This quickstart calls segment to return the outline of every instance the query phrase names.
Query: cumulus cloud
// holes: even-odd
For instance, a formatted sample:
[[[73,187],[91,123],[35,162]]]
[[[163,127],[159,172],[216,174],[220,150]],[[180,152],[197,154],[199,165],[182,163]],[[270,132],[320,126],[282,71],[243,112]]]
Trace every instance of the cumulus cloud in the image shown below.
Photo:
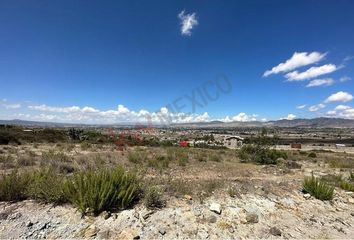
[[[290,120],[294,120],[296,117],[296,115],[295,115],[291,113],[287,115],[287,117],[281,119]]]
[[[226,116],[226,117],[222,119],[217,119],[224,122],[243,122],[256,121],[258,116],[257,114],[253,114],[249,115],[243,112],[242,112],[230,117],[231,116]]]
[[[325,101],[326,103],[335,102],[347,102],[352,100],[353,98],[353,96],[349,93],[341,91],[338,92],[333,94],[328,97]]]
[[[310,53],[306,52],[295,52],[291,58],[287,60],[283,63],[281,63],[270,70],[267,70],[262,76],[266,77],[272,74],[276,74],[282,72],[287,72],[303,66],[316,63],[320,61],[325,58],[326,54],[327,53],[313,52]]]
[[[337,117],[350,119],[354,119],[354,108],[350,107],[352,106],[342,105],[338,105],[338,106],[334,108],[334,109],[327,112],[326,115],[332,117]]]
[[[339,79],[340,82],[345,82],[351,80],[351,78],[347,76],[344,76]]]
[[[182,35],[187,36],[191,36],[192,32],[191,32],[194,27],[198,25],[198,21],[196,17],[196,13],[186,14],[184,10],[178,14],[178,17],[180,21],[181,26],[180,30]]]
[[[329,86],[333,84],[334,82],[335,81],[331,78],[328,78],[324,79],[319,79],[311,80],[306,86],[306,87],[310,87],[325,86]]]
[[[295,108],[299,109],[303,109],[308,105],[304,104],[302,105],[300,105]]]
[[[326,105],[322,103],[315,105],[309,107],[309,111],[311,112],[315,112],[326,107]]]
[[[119,104],[116,109],[106,110],[100,110],[87,106],[81,108],[77,106],[63,107],[58,107],[44,105],[28,106],[29,109],[36,111],[55,113],[56,114],[48,114],[42,113],[38,115],[32,115],[31,120],[51,121],[52,120],[64,122],[94,123],[146,123],[151,122],[155,124],[187,123],[192,122],[204,122],[212,120],[207,112],[200,114],[174,113],[169,111],[168,108],[164,107],[155,112],[150,112],[146,110],[142,109],[137,112],[129,109],[123,105]]]
[[[350,106],[344,105],[339,105],[335,107],[335,110],[346,110],[352,108]]]
[[[337,114],[335,110],[329,110],[331,111],[327,111],[326,115],[331,116],[335,116]]]
[[[317,67],[312,67],[307,70],[303,72],[294,71],[292,72],[287,73],[285,76],[287,79],[287,81],[302,81],[320,76],[322,75],[331,73],[337,70],[338,68],[336,65],[332,64],[327,64]]]

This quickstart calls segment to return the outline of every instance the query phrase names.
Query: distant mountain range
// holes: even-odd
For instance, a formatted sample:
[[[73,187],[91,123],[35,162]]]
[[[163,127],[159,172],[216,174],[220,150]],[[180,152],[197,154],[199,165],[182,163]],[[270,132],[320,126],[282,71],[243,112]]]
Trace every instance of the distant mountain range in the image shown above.
[[[322,117],[320,118],[307,119],[303,119],[285,120],[287,119],[280,120],[263,122],[259,121],[240,122],[234,121],[236,122],[223,122],[219,121],[207,122],[194,123],[178,124],[174,126],[200,128],[221,128],[244,127],[284,127],[284,128],[288,127],[309,128],[354,128],[354,120],[349,119],[335,118],[326,118]]]
[[[308,119],[280,120],[263,122],[259,121],[241,122],[224,122],[220,121],[202,122],[189,123],[177,124],[173,124],[169,127],[196,128],[222,128],[245,127],[281,127],[316,128],[354,128],[354,120],[338,118],[326,118],[323,117],[319,118]],[[27,121],[15,119],[13,120],[0,120],[0,124],[16,125],[34,127],[133,127],[136,125],[133,123],[121,123],[105,125],[103,124],[81,124],[63,123],[45,122]],[[156,127],[160,127],[157,124]]]

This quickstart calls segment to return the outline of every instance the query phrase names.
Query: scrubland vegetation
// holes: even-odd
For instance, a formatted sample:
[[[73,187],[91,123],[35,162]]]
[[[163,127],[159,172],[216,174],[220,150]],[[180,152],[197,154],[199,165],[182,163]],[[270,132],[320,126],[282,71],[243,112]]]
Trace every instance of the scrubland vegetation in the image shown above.
[[[238,196],[244,189],[236,186],[233,181],[252,175],[254,171],[277,171],[281,174],[294,174],[291,169],[301,169],[301,163],[324,164],[330,168],[354,169],[354,157],[348,154],[336,154],[325,151],[284,151],[275,149],[277,137],[269,137],[265,131],[249,139],[249,142],[239,149],[199,148],[173,146],[168,142],[160,143],[147,140],[121,150],[109,136],[92,131],[71,129],[67,130],[44,129],[31,132],[24,132],[15,127],[1,127],[0,167],[1,171],[0,186],[0,201],[20,201],[26,199],[32,199],[40,202],[58,204],[71,204],[84,214],[98,215],[103,211],[116,211],[128,208],[140,203],[151,209],[161,208],[167,205],[170,197],[182,198],[189,196],[201,203],[218,192],[222,192],[233,198]],[[338,175],[319,178],[314,176],[303,178],[302,190],[321,200],[331,200],[335,195],[335,188],[354,192],[354,182],[352,173],[348,179]],[[134,138],[125,137],[132,143]]]

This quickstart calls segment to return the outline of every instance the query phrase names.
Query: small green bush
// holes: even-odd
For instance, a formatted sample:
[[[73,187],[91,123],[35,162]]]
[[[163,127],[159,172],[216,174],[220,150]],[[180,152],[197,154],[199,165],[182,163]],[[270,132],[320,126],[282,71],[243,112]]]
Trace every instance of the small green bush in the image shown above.
[[[213,154],[209,157],[210,161],[218,162],[221,162],[222,158],[219,154]]]
[[[26,191],[28,184],[30,181],[30,176],[27,174],[19,174],[18,170],[14,170],[9,174],[5,174],[1,176],[0,183],[0,201],[19,201],[25,199],[26,199]]]
[[[241,161],[248,162],[255,162],[261,164],[275,164],[277,163],[277,159],[280,158],[287,159],[287,153],[283,151],[279,151],[275,149],[270,149],[266,147],[262,147],[257,145],[245,145],[238,151],[238,155],[241,160]]]
[[[146,161],[147,157],[147,153],[143,150],[140,150],[136,151],[130,151],[128,154],[128,160],[133,163],[136,164],[138,164],[144,161]]]
[[[31,175],[31,179],[26,191],[27,198],[33,199],[47,203],[53,203],[58,204],[63,203],[67,201],[66,197],[64,193],[64,180],[63,176],[56,174],[54,170],[50,168],[44,168],[34,171]]]
[[[178,148],[180,149],[177,149],[176,153],[176,157],[178,160],[178,165],[181,166],[186,166],[189,160],[188,152],[184,149]]]
[[[43,153],[42,152],[42,157],[41,164],[40,162],[41,167],[48,167],[48,166],[54,169],[58,172],[63,174],[72,173],[75,169],[72,161],[68,155],[62,152],[55,152],[51,150],[48,151]]]
[[[149,167],[152,167],[156,169],[161,171],[161,170],[169,167],[169,164],[170,162],[168,158],[162,155],[158,155],[153,158],[154,159],[149,159],[148,164]]]
[[[153,209],[157,208],[161,208],[165,206],[165,202],[163,199],[163,194],[161,190],[161,189],[156,186],[153,186],[148,188],[144,196],[144,205],[148,208]]]
[[[342,189],[348,191],[354,192],[354,184],[343,180],[341,182],[340,180],[339,187]]]
[[[317,178],[316,178],[312,175],[311,177],[307,177],[304,179],[303,186],[303,191],[310,194],[316,198],[320,200],[329,200],[333,199],[334,191],[334,187],[333,187],[329,185]]]
[[[230,186],[227,191],[229,195],[229,196],[233,198],[237,196],[238,192],[235,186]]]
[[[308,157],[312,158],[316,158],[317,156],[318,155],[314,152],[310,152],[308,155]]]
[[[94,171],[90,170],[74,174],[73,179],[66,182],[65,187],[65,191],[69,201],[79,209],[83,214],[90,213],[96,215],[105,210],[109,210],[118,208],[123,209],[129,207],[138,196],[139,192],[139,184],[136,175],[128,172],[125,172],[123,168],[119,167],[113,170],[104,170]]]

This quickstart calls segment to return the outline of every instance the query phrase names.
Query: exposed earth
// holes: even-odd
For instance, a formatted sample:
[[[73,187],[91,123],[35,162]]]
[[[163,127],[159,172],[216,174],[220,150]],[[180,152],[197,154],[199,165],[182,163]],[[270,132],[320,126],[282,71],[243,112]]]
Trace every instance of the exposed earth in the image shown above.
[[[334,199],[330,201],[322,201],[302,192],[302,183],[304,176],[310,176],[312,172],[317,176],[339,173],[339,169],[329,168],[326,164],[307,161],[297,161],[302,166],[289,167],[267,166],[239,163],[208,163],[202,168],[195,168],[192,163],[190,167],[182,168],[172,168],[159,179],[163,182],[164,177],[183,178],[190,182],[196,181],[200,182],[213,178],[217,179],[224,183],[220,189],[216,189],[211,195],[204,198],[190,195],[175,196],[171,195],[166,196],[166,207],[159,209],[148,209],[140,202],[131,209],[113,213],[105,212],[96,217],[83,215],[70,205],[54,206],[50,204],[44,204],[29,200],[14,203],[0,202],[0,238],[29,238],[33,239],[44,238],[97,238],[104,239],[108,238],[121,239],[222,239],[289,238],[303,239],[307,238],[322,239],[351,239],[354,233],[354,194],[336,187]],[[349,173],[344,170],[340,172],[343,176]],[[234,166],[227,172],[228,164]]]

